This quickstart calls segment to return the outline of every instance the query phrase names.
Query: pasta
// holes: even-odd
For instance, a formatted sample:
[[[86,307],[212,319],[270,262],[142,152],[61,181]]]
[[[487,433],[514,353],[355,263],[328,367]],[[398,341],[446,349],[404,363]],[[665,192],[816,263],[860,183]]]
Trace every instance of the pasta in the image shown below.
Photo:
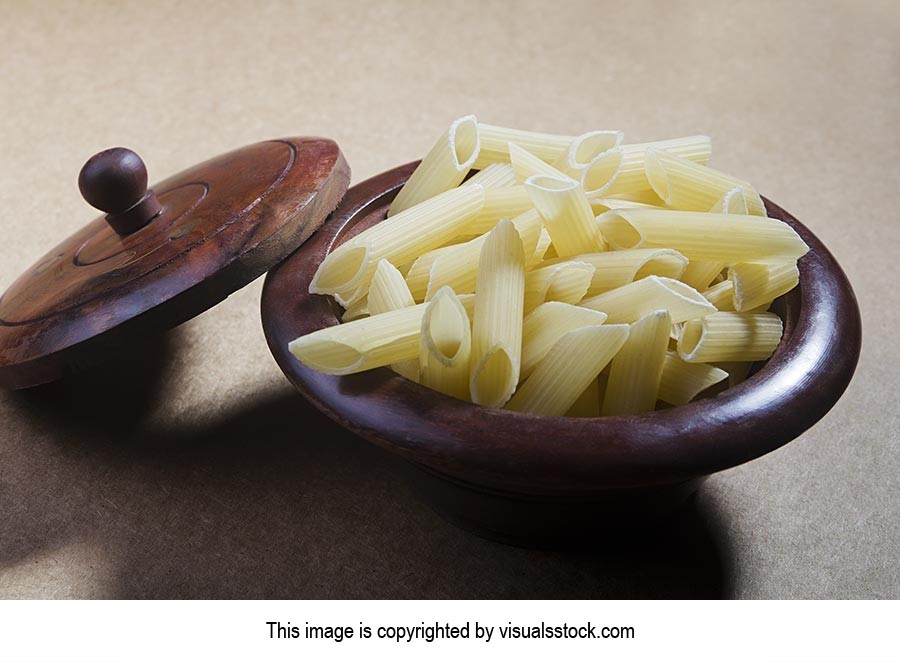
[[[458,186],[474,164],[479,151],[478,125],[474,114],[454,120],[447,131],[443,133],[403,186],[391,204],[388,215],[390,217],[438,194]]]
[[[593,161],[606,153],[619,147],[623,139],[623,133],[619,131],[593,131],[581,135],[575,138],[553,163],[554,168],[570,176],[575,176],[590,165]]]
[[[585,296],[593,296],[643,278],[650,275],[679,279],[689,261],[679,253],[671,249],[663,249],[649,248],[584,254],[565,258],[557,258],[546,260],[547,264],[557,264],[565,260],[584,262],[594,267],[594,272],[591,283]]]
[[[647,179],[655,192],[668,206],[675,209],[693,211],[708,211],[735,188],[742,192],[741,198],[747,207],[747,213],[753,215],[766,216],[765,208],[759,195],[750,184],[705,166],[652,147],[647,149],[645,157],[645,170]]]
[[[545,175],[558,178],[568,178],[568,176],[551,165],[542,160],[516,144],[510,144],[509,149],[509,154],[510,160],[516,179],[517,183],[522,184],[531,177],[537,175]]]
[[[349,322],[369,315],[368,304],[367,299],[364,298],[359,300],[352,306],[345,310],[342,316],[342,322]]]
[[[376,265],[380,259],[387,259],[393,264],[403,264],[427,251],[437,247],[463,232],[466,226],[477,215],[484,203],[484,190],[479,184],[450,190],[404,211],[358,234],[330,253],[317,269],[310,286],[310,292],[321,294],[349,294],[350,298],[344,298],[349,304],[365,295]]]
[[[607,387],[601,410],[602,415],[623,415],[652,411],[655,407],[668,344],[671,320],[667,310],[656,310],[631,325],[627,340],[611,362]]]
[[[739,185],[724,193],[724,195],[715,202],[709,210],[712,213],[723,213],[743,215],[750,215],[750,207],[748,203],[748,194],[743,185]]]
[[[658,399],[673,405],[685,405],[695,398],[698,394],[728,378],[729,373],[722,369],[713,365],[702,363],[689,363],[680,359],[676,352],[667,351],[663,368],[658,395]]]
[[[469,319],[465,309],[451,288],[443,286],[427,305],[423,317],[419,358],[419,381],[423,385],[445,394],[464,400],[469,399],[469,362],[471,346],[471,332]]]
[[[480,151],[473,167],[479,169],[496,162],[509,162],[509,143],[516,144],[544,161],[551,162],[558,158],[574,140],[575,136],[551,134],[520,130],[479,123],[478,125],[480,144]]]
[[[733,293],[734,291],[733,283],[729,280],[725,280],[702,292],[703,296],[720,311],[734,311]]]
[[[789,262],[761,263],[741,263],[732,265],[729,271],[729,280],[733,285],[733,308],[738,311],[748,311],[771,302],[794,288],[799,283],[799,271],[795,261]]]
[[[556,343],[512,397],[507,406],[509,410],[551,416],[560,416],[566,413],[622,346],[628,337],[629,329],[627,325],[603,325],[582,327],[569,332]]]
[[[716,308],[696,290],[674,279],[655,276],[649,276],[640,280],[584,300],[578,305],[588,308],[608,313],[608,322],[613,324],[634,322],[656,310],[663,309],[668,311],[673,323],[694,319],[716,312]]]
[[[558,255],[562,257],[605,250],[606,246],[599,234],[592,211],[583,190],[579,186],[577,182],[567,177],[559,178],[542,175],[538,175],[528,179],[525,185],[537,210],[542,218]]]
[[[485,192],[485,201],[483,207],[469,228],[471,232],[478,234],[489,232],[502,217],[512,218],[527,211],[533,207],[530,195],[524,186],[517,185],[508,187],[491,189]]]
[[[486,191],[491,189],[511,187],[516,184],[515,176],[510,163],[493,163],[479,171],[463,183],[464,185],[480,184]]]
[[[366,301],[369,315],[376,315],[408,307],[414,306],[415,302],[403,277],[397,269],[386,260],[381,260],[378,264],[375,271]],[[419,368],[417,360],[412,359],[392,364],[391,368],[408,379],[417,380]]]
[[[597,219],[601,232],[611,246],[617,249],[637,248],[655,246],[673,248],[689,259],[725,262],[747,262],[771,259],[797,259],[808,251],[808,247],[791,227],[779,220],[766,217],[702,213],[656,209],[624,209],[604,213]]]
[[[521,356],[525,261],[523,243],[519,234],[512,222],[503,218],[488,235],[479,256],[470,366],[470,392],[473,403],[500,408],[509,400],[518,382]]]
[[[740,361],[744,362],[761,360],[769,358],[780,341],[783,329],[781,319],[776,315],[769,313],[752,313],[718,312],[699,319],[691,320],[685,323],[678,344],[678,355],[682,360],[693,363]]]
[[[607,319],[607,314],[559,302],[547,302],[539,306],[524,318],[523,325],[521,366],[520,376],[524,379],[529,376],[540,361],[560,338],[570,331],[580,327],[602,325]]]
[[[527,273],[525,279],[524,312],[528,313],[545,301],[557,301],[573,304],[582,300],[590,285],[595,268],[586,262],[576,261],[567,261],[533,270]]]
[[[614,183],[607,191],[607,195],[622,194],[644,194],[648,191],[653,192],[645,174],[645,156],[648,148],[655,148],[704,165],[711,156],[711,141],[708,136],[699,135],[681,138],[643,143],[624,144],[619,147],[622,153],[621,167]],[[594,173],[590,167],[583,172],[582,183],[586,191],[597,189]]]

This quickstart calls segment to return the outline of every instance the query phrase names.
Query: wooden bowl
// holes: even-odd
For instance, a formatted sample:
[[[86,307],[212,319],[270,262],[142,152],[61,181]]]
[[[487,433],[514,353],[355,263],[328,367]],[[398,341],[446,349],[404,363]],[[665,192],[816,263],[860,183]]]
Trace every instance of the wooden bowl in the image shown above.
[[[742,384],[691,404],[645,414],[588,419],[537,416],[481,407],[439,394],[383,368],[345,377],[327,376],[303,365],[288,352],[288,342],[301,335],[339,323],[340,308],[328,297],[308,294],[309,280],[327,253],[353,234],[384,219],[390,202],[417,165],[411,162],[352,187],[324,225],[290,257],[267,275],[262,298],[262,318],[267,341],[279,366],[307,399],[340,425],[408,461],[410,480],[423,498],[448,519],[485,536],[519,544],[542,545],[604,531],[610,523],[634,522],[637,517],[663,515],[682,505],[708,475],[767,454],[799,436],[827,413],[849,384],[859,356],[862,326],[855,296],[840,266],[820,241],[790,214],[766,199],[768,215],[788,222],[811,248],[799,262],[800,285],[778,302],[785,324],[784,338],[770,360]]]

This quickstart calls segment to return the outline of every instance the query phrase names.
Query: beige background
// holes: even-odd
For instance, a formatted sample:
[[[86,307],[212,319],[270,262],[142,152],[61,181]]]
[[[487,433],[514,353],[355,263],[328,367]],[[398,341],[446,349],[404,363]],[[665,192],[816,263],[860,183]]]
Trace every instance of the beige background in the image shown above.
[[[78,194],[75,175],[88,155],[118,143],[138,150],[156,180],[224,150],[266,138],[303,134],[330,136],[340,143],[358,181],[423,154],[443,125],[470,111],[486,121],[549,131],[621,128],[632,142],[701,132],[714,136],[714,166],[740,174],[811,227],[833,251],[856,287],[866,332],[861,363],[847,394],[825,419],[787,448],[712,478],[701,491],[697,510],[647,538],[577,553],[528,551],[483,541],[449,526],[410,496],[386,455],[335,428],[294,395],[265,347],[258,314],[261,279],[123,363],[54,386],[0,396],[0,597],[627,597],[631,596],[900,597],[897,376],[900,119],[900,2],[723,3],[719,2],[329,2],[295,4],[186,2],[84,3],[5,2],[0,7],[0,290],[46,250],[95,215]]]

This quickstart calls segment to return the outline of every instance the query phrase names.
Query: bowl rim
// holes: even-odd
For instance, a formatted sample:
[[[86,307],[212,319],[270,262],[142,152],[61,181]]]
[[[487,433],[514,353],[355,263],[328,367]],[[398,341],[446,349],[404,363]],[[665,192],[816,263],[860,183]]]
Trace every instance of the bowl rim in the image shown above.
[[[262,323],[269,348],[284,374],[317,408],[345,428],[429,470],[487,488],[538,495],[589,493],[686,481],[747,462],[783,446],[816,423],[835,404],[849,384],[858,361],[861,342],[861,321],[855,295],[841,267],[820,240],[792,215],[764,197],[768,215],[790,224],[811,248],[799,262],[800,285],[783,297],[785,332],[773,356],[749,379],[712,397],[668,409],[634,415],[593,418],[551,417],[485,408],[432,391],[385,368],[342,377],[325,375],[303,365],[287,349],[287,343],[297,336],[341,322],[331,297],[308,294],[309,281],[325,254],[349,235],[348,229],[382,220],[391,200],[415,168],[418,160],[379,174],[351,188],[338,207],[315,234],[266,276],[261,302]]]

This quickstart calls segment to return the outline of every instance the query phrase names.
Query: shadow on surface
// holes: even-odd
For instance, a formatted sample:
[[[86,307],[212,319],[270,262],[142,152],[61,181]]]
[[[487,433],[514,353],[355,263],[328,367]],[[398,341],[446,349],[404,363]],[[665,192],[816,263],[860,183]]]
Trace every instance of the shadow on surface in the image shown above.
[[[414,498],[398,477],[399,461],[331,423],[286,385],[252,397],[244,407],[204,430],[158,433],[140,425],[165,387],[158,380],[172,354],[165,345],[135,363],[105,368],[109,373],[53,385],[15,396],[31,415],[69,432],[67,439],[56,433],[41,448],[42,478],[14,481],[4,500],[14,505],[0,514],[0,530],[5,531],[0,561],[5,565],[72,539],[87,540],[105,551],[117,569],[105,594],[119,598],[586,598],[721,597],[727,595],[730,561],[717,511],[701,497],[667,524],[643,531],[611,532],[608,543],[592,550],[559,552],[523,549],[486,541],[452,526]]]

